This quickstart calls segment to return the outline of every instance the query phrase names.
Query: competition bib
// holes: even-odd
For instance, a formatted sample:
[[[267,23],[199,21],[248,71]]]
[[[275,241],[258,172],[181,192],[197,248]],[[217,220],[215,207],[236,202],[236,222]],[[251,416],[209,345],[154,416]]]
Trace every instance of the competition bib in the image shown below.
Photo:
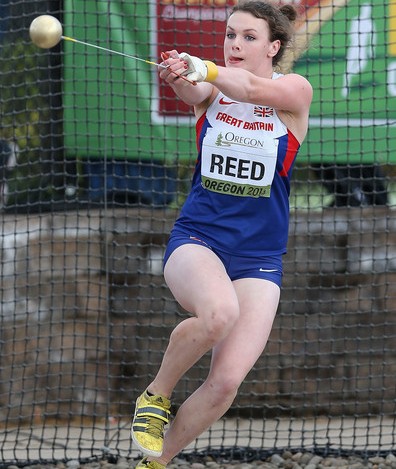
[[[201,178],[203,187],[214,192],[245,197],[269,197],[276,167],[278,146],[278,140],[269,138],[262,134],[249,136],[241,135],[234,131],[219,132],[212,129],[208,129],[204,139],[202,149]]]

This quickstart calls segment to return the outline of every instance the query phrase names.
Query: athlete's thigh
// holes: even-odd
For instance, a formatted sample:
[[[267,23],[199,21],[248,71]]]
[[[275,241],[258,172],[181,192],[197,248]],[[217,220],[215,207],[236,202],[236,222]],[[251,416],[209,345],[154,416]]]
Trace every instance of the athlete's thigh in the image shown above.
[[[195,315],[199,315],[207,309],[209,305],[213,306],[224,300],[237,304],[238,300],[233,285],[227,274],[223,264],[216,254],[210,248],[195,244],[185,244],[175,249],[167,261],[164,270],[164,276],[167,284],[175,298],[183,308]]]
[[[280,291],[279,286],[270,281],[261,279],[242,279],[233,282],[239,302],[240,310],[240,317],[227,337],[219,344],[215,346],[212,357],[211,373],[219,375],[226,379],[232,377],[237,381],[242,381],[261,355],[268,340],[279,303]]]

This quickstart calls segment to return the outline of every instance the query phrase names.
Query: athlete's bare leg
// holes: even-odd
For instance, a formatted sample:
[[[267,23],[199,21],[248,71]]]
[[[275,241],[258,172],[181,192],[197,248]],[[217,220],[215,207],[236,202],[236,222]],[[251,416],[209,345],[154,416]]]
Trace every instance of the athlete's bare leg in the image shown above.
[[[239,303],[234,287],[218,257],[208,248],[193,244],[186,244],[175,250],[170,257],[165,267],[164,275],[167,283],[175,298],[181,306],[194,316],[183,321],[173,330],[158,373],[153,382],[148,386],[148,390],[154,394],[159,394],[169,397],[177,383],[186,371],[190,369],[202,356],[228,335],[233,326],[239,317]]]
[[[220,342],[214,346],[211,367],[208,377],[201,387],[183,403],[165,436],[163,455],[157,460],[165,465],[226,412],[232,403],[241,383],[261,354],[267,342],[279,302],[280,288],[273,283],[265,280],[255,279],[242,279],[233,283],[240,307],[240,317],[226,337]]]

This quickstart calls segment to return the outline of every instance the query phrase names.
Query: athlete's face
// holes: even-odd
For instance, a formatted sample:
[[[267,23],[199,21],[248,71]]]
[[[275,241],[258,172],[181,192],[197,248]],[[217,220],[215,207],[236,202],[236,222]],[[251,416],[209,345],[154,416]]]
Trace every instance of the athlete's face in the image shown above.
[[[224,42],[224,53],[225,65],[228,67],[239,67],[260,75],[271,67],[272,69],[272,59],[279,50],[280,44],[278,40],[271,42],[269,38],[270,37],[268,24],[265,20],[255,17],[248,12],[238,11],[231,15],[227,23],[226,34]]]

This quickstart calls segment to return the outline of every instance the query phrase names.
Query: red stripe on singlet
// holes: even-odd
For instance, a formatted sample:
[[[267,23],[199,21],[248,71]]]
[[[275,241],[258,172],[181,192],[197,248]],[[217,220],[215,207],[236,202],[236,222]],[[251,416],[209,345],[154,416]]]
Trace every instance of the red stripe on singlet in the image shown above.
[[[201,133],[202,128],[205,121],[206,116],[206,112],[197,120],[196,125],[196,146],[199,153],[200,150],[199,145],[199,141]]]
[[[282,169],[279,174],[283,177],[287,177],[290,169],[295,159],[296,154],[300,146],[299,142],[293,134],[288,130],[288,140],[286,154],[283,162]]]

